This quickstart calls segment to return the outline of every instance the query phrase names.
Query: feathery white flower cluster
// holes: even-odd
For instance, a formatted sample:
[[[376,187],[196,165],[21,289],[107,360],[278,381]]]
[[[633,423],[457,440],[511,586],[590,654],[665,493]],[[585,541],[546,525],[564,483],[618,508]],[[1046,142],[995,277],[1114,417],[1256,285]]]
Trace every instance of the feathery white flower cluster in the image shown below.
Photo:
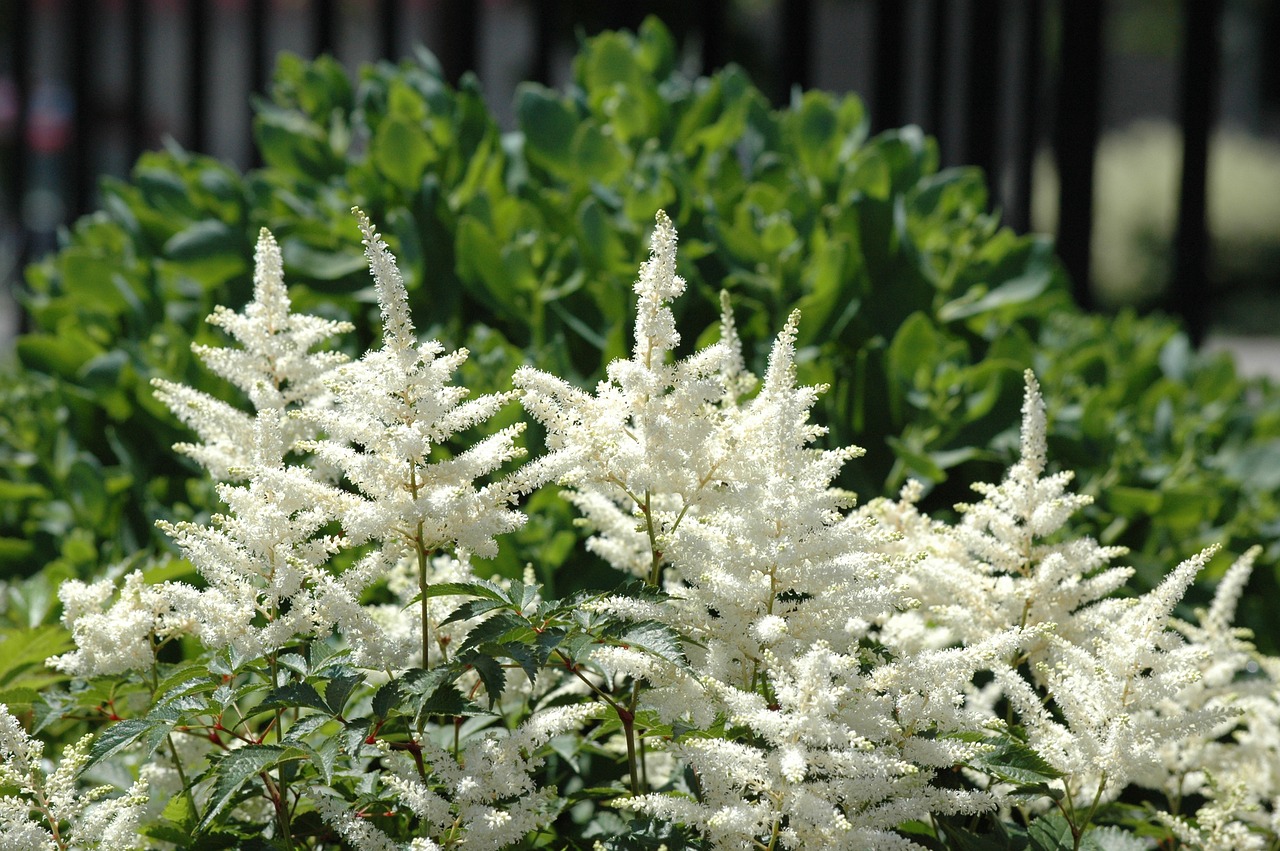
[[[1231,710],[1231,714],[1209,731],[1189,741],[1166,745],[1161,751],[1161,762],[1135,781],[1145,786],[1164,791],[1170,801],[1179,802],[1200,795],[1209,801],[1195,813],[1196,825],[1174,816],[1180,835],[1204,848],[1260,849],[1272,847],[1272,839],[1280,834],[1280,660],[1260,654],[1249,641],[1248,631],[1232,627],[1235,610],[1261,548],[1256,546],[1239,558],[1221,579],[1209,609],[1198,611],[1198,623],[1175,621],[1172,626],[1193,646],[1202,650],[1201,676],[1177,694],[1178,704],[1200,710]]]
[[[260,234],[255,254],[254,298],[240,315],[220,305],[206,321],[222,328],[243,347],[238,349],[193,345],[193,351],[210,370],[244,392],[258,412],[273,412],[286,448],[315,434],[306,419],[286,417],[286,411],[326,407],[329,401],[323,381],[329,372],[347,359],[338,351],[310,351],[332,337],[354,330],[351,324],[293,312],[284,279],[281,252],[273,236],[264,228]],[[242,478],[254,461],[250,454],[259,441],[252,416],[206,393],[167,380],[154,379],[155,394],[186,425],[198,433],[203,443],[178,443],[174,448],[204,466],[217,482]]]
[[[78,580],[67,580],[59,586],[58,595],[63,607],[62,622],[72,633],[77,649],[49,660],[49,665],[71,675],[85,677],[118,674],[131,670],[147,669],[154,664],[157,643],[191,631],[191,619],[175,605],[174,586],[169,583],[148,586],[141,571],[133,571],[126,577],[116,600],[108,607],[107,602],[116,594],[115,583],[106,579],[87,584]]]
[[[176,582],[146,590],[138,577],[107,612],[100,609],[113,592],[109,584],[65,588],[66,621],[76,634],[78,649],[57,662],[62,669],[87,677],[150,666],[154,640],[189,631],[211,648],[233,647],[249,658],[277,651],[300,636],[323,635],[336,627],[352,645],[358,662],[375,667],[406,667],[415,657],[407,632],[422,633],[422,615],[406,606],[370,608],[359,598],[406,557],[415,563],[420,587],[402,595],[404,604],[436,577],[435,552],[457,550],[462,556],[445,567],[450,581],[470,580],[465,553],[494,554],[494,537],[518,527],[525,519],[511,504],[546,478],[534,466],[479,486],[474,484],[524,452],[514,442],[521,427],[507,428],[455,454],[445,444],[456,433],[491,418],[511,395],[495,394],[464,402],[467,390],[449,383],[467,351],[445,354],[439,342],[416,343],[402,279],[385,244],[362,212],[359,217],[385,323],[383,346],[353,364],[337,353],[309,351],[349,325],[291,313],[276,241],[264,230],[258,244],[254,299],[241,315],[221,308],[209,318],[242,344],[242,349],[197,348],[198,355],[217,373],[245,391],[258,412],[253,417],[192,388],[157,380],[157,393],[205,442],[176,447],[208,467],[229,510],[208,524],[160,522],[205,579],[203,589]],[[374,540],[380,545],[337,576],[329,566],[335,553]],[[302,464],[288,462],[295,452],[310,452]],[[95,594],[96,606],[76,601],[87,593]],[[329,483],[342,475],[353,490]],[[422,608],[447,606],[447,599]]]
[[[862,453],[854,448],[821,451],[812,445],[825,431],[807,420],[821,387],[797,387],[794,358],[798,316],[794,314],[774,343],[765,379],[753,399],[741,400],[756,382],[746,371],[726,299],[719,342],[682,360],[667,359],[678,341],[669,302],[684,289],[676,273],[676,234],[666,215],[658,214],[651,257],[639,275],[636,336],[632,359],[614,362],[593,396],[527,367],[514,377],[529,413],[544,426],[569,497],[597,531],[591,548],[618,569],[665,582],[672,600],[647,614],[692,638],[697,684],[640,652],[613,648],[595,658],[651,682],[642,699],[665,719],[709,728],[718,717],[751,730],[753,742],[697,738],[669,746],[699,775],[698,801],[652,793],[618,801],[618,805],[698,827],[718,849],[781,841],[783,847],[865,848],[906,846],[891,828],[928,812],[973,812],[994,805],[986,794],[944,789],[932,783],[933,771],[954,765],[981,749],[971,744],[926,744],[916,734],[950,731],[960,690],[973,675],[941,676],[940,658],[920,663],[921,682],[931,683],[931,694],[913,704],[938,706],[902,724],[907,695],[877,685],[863,668],[876,662],[860,646],[883,613],[909,604],[897,577],[901,567],[876,547],[877,532],[865,518],[847,513],[853,497],[831,486],[844,463]],[[620,600],[603,604],[620,612],[635,606]]]
[[[1132,569],[1107,567],[1124,549],[1101,546],[1089,538],[1061,538],[1069,517],[1090,499],[1067,491],[1070,473],[1046,474],[1046,417],[1038,383],[1027,371],[1020,458],[1000,485],[975,484],[982,502],[958,507],[964,515],[955,527],[930,522],[913,507],[920,490],[906,490],[900,502],[877,501],[864,510],[903,534],[894,550],[915,549],[926,555],[912,563],[912,591],[924,605],[892,618],[881,635],[897,653],[907,656],[948,641],[971,647],[1010,627],[1023,629],[1026,638],[1013,653],[993,659],[991,685],[968,694],[974,706],[985,705],[993,720],[1002,714],[997,706],[1007,702],[1027,731],[1031,746],[1063,775],[1066,794],[1078,804],[1106,802],[1159,765],[1166,750],[1210,733],[1232,715],[1220,703],[1189,705],[1183,691],[1198,680],[1209,657],[1205,647],[1184,641],[1173,629],[1172,611],[1212,553],[1212,549],[1182,563],[1153,591],[1138,599],[1111,596],[1132,576]]]
[[[449,382],[468,354],[464,348],[448,354],[438,341],[419,345],[414,335],[404,283],[387,247],[364,214],[357,212],[385,323],[382,347],[337,370],[329,384],[334,397],[332,408],[311,410],[302,415],[328,437],[305,446],[321,461],[339,469],[362,497],[345,501],[337,515],[354,544],[377,538],[389,548],[392,559],[406,553],[430,553],[447,546],[482,555],[496,554],[495,536],[522,526],[524,516],[510,506],[518,497],[541,484],[537,478],[518,472],[476,488],[474,481],[489,476],[524,452],[514,443],[523,426],[508,427],[457,453],[448,452],[447,440],[459,432],[492,418],[510,399],[510,394],[492,394],[465,401],[468,391]]]
[[[143,846],[138,825],[148,799],[146,781],[138,780],[122,796],[106,797],[116,790],[107,785],[83,791],[76,783],[77,775],[87,762],[92,736],[87,736],[65,750],[54,771],[46,774],[43,743],[31,737],[4,704],[0,704],[0,787],[14,787],[19,794],[0,797],[0,847],[9,851],[63,851],[67,849],[101,849],[105,851],[129,851]]]

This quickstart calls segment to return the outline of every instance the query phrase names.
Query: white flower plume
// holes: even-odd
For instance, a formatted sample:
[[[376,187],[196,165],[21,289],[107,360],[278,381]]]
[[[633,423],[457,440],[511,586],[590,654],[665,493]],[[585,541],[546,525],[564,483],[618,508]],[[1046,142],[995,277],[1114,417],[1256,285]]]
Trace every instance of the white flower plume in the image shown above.
[[[237,349],[193,345],[193,350],[211,371],[246,393],[255,409],[275,411],[283,421],[284,438],[288,444],[315,436],[304,420],[284,420],[285,410],[322,406],[328,402],[322,379],[347,358],[337,351],[310,351],[332,337],[351,330],[351,324],[293,313],[285,285],[280,250],[273,236],[264,228],[257,243],[253,299],[240,315],[220,305],[208,318],[209,323],[223,328],[241,347]],[[157,378],[152,382],[158,398],[185,424],[200,436],[202,443],[179,443],[174,448],[207,468],[216,481],[237,479],[248,464],[254,429],[252,416],[201,391]]]
[[[493,394],[467,400],[468,390],[452,383],[452,376],[468,355],[465,349],[447,353],[438,341],[417,344],[409,314],[406,290],[393,258],[365,215],[358,214],[385,324],[382,347],[333,372],[329,383],[333,394],[333,407],[303,413],[327,437],[307,446],[322,461],[340,471],[361,496],[345,503],[340,518],[347,535],[357,543],[377,538],[398,551],[417,548],[425,552],[455,547],[486,556],[496,553],[495,536],[518,528],[525,519],[511,504],[540,483],[536,474],[518,472],[476,485],[525,452],[515,442],[522,426],[507,427],[462,450],[449,447],[450,438],[491,418],[511,398],[510,394]]]
[[[528,367],[514,377],[527,410],[545,426],[569,496],[596,532],[588,546],[617,568],[664,584],[672,598],[658,611],[608,599],[606,608],[661,620],[692,639],[688,651],[698,679],[616,649],[591,656],[607,669],[649,681],[641,701],[666,721],[705,725],[719,717],[752,732],[751,742],[694,738],[668,747],[699,776],[698,802],[656,793],[618,801],[619,806],[682,822],[701,831],[716,849],[780,842],[782,847],[849,848],[910,847],[891,828],[924,812],[971,812],[994,805],[986,794],[946,790],[934,784],[934,772],[964,759],[963,750],[923,738],[971,720],[954,709],[973,667],[937,656],[909,695],[895,684],[877,685],[862,670],[870,661],[860,645],[884,613],[909,604],[900,585],[898,558],[881,555],[889,541],[866,518],[848,513],[854,498],[833,485],[844,464],[862,453],[855,447],[824,449],[814,445],[826,432],[808,419],[822,388],[798,385],[795,344],[800,316],[793,314],[774,342],[765,379],[753,399],[727,297],[722,300],[721,341],[678,361],[670,357],[678,339],[669,303],[684,287],[675,273],[675,231],[659,213],[650,259],[640,269],[634,351],[630,360],[613,362],[593,395]]]
[[[78,775],[88,762],[92,736],[86,736],[65,749],[55,767],[50,768],[45,760],[43,743],[31,737],[4,704],[0,703],[0,786],[9,787],[10,793],[0,798],[0,848],[27,851],[57,851],[69,848],[108,851],[129,851],[143,847],[144,839],[138,830],[148,798],[146,781],[140,779],[121,795],[109,797],[115,790],[110,785],[84,789],[77,784]]]

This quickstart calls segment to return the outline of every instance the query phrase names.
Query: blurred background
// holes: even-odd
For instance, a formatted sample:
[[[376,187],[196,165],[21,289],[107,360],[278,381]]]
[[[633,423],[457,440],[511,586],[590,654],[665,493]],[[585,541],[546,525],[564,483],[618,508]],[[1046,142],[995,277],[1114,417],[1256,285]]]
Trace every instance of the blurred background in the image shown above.
[[[1131,304],[1182,316],[1194,340],[1235,348],[1246,372],[1280,368],[1280,116],[1280,3],[1273,0],[691,0],[647,3],[538,0],[0,0],[0,300],[10,297],[26,262],[56,247],[59,227],[94,209],[97,177],[126,175],[140,152],[169,142],[216,156],[245,170],[256,165],[251,129],[251,97],[265,88],[278,53],[332,54],[353,71],[365,62],[406,57],[420,44],[435,53],[451,80],[475,72],[494,111],[511,127],[513,89],[523,79],[564,86],[578,39],[605,29],[637,26],[646,14],[657,14],[675,32],[691,76],[733,62],[743,66],[776,103],[786,103],[796,86],[859,92],[869,106],[875,131],[915,123],[939,139],[943,165],[976,164],[985,170],[1007,224],[1055,234],[1081,304],[1105,310]],[[0,305],[0,341],[21,325],[11,299]]]

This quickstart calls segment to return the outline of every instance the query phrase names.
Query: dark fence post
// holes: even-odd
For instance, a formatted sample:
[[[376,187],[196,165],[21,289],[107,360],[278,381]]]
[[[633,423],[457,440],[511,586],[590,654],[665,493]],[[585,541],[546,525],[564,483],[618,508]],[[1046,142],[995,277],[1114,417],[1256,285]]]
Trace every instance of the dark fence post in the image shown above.
[[[336,43],[337,17],[334,0],[313,0],[314,4],[313,12],[314,32],[314,55],[328,54],[332,55],[336,54]]]
[[[938,140],[942,161],[945,165],[951,161],[951,157],[947,155],[948,147],[943,141],[948,141],[949,130],[947,126],[947,102],[948,92],[946,83],[949,75],[951,10],[945,0],[932,0],[929,10],[930,24],[928,30],[929,43],[924,51],[929,63],[927,120],[931,123],[927,127]]]
[[[1054,135],[1054,148],[1060,185],[1059,189],[1057,250],[1072,280],[1076,301],[1083,309],[1092,309],[1095,302],[1091,288],[1090,269],[1094,193],[1093,182],[1095,155],[1099,132],[1099,94],[1101,73],[1103,9],[1100,0],[1070,0],[1062,4],[1062,37],[1057,82],[1058,107]]]
[[[398,42],[401,23],[399,7],[396,0],[379,0],[376,7],[376,12],[378,16],[379,48],[381,58],[394,62],[398,58],[399,52]]]
[[[998,173],[996,151],[996,143],[998,132],[998,91],[1002,61],[1002,0],[971,0],[968,30],[969,49],[965,103],[965,162],[980,167],[984,173],[994,202],[998,200]]]
[[[1016,231],[1025,233],[1031,229],[1031,210],[1032,182],[1040,127],[1039,121],[1041,71],[1043,59],[1043,0],[1024,0],[1021,6],[1021,40],[1019,61],[1022,68],[1017,113],[1017,131],[1014,144],[1011,184],[1009,194],[1010,203],[1005,218]]]
[[[726,64],[726,44],[725,21],[726,3],[722,0],[703,0],[700,4],[700,16],[699,21],[701,41],[702,74],[709,75]]]
[[[456,86],[465,72],[477,70],[477,49],[480,9],[478,0],[448,0],[440,5],[440,19],[444,37],[440,44],[439,60],[446,78],[450,83]]]
[[[907,65],[906,46],[906,4],[898,0],[877,0],[874,6],[875,20],[874,64],[872,101],[870,105],[871,123],[876,132],[899,127],[903,124],[903,82]]]
[[[1175,246],[1175,270],[1171,293],[1173,310],[1182,317],[1189,335],[1196,344],[1203,342],[1209,323],[1208,271],[1210,255],[1210,242],[1207,224],[1207,175],[1209,138],[1213,126],[1221,49],[1219,39],[1223,9],[1222,0],[1184,0],[1184,38],[1180,92],[1183,154]]]
[[[95,59],[94,37],[97,25],[95,3],[90,0],[75,0],[69,5],[71,46],[70,68],[72,100],[70,159],[70,198],[69,219],[75,219],[90,211],[95,183],[95,173],[92,155],[94,135],[92,131],[97,115],[96,103],[92,83]]]
[[[143,0],[128,0],[125,6],[126,50],[126,110],[128,155],[130,163],[136,161],[148,144],[148,115],[146,107],[147,99],[145,93],[145,52],[147,48],[147,17]]]
[[[190,0],[187,7],[188,73],[188,133],[187,146],[192,151],[204,151],[207,147],[207,127],[205,105],[207,98],[209,69],[208,64],[207,37],[209,11],[207,0]]]
[[[31,79],[31,19],[29,4],[19,0],[8,4],[9,19],[16,104],[10,184],[13,215],[21,241],[19,248],[19,267],[25,264],[26,237],[23,204],[26,194],[29,159],[30,100],[32,92]]]
[[[559,4],[553,0],[533,0],[533,8],[535,35],[535,46],[531,72],[532,80],[546,86],[552,85],[552,60],[557,29],[557,11]]]
[[[781,76],[778,102],[784,104],[788,102],[793,87],[807,88],[811,81],[810,64],[812,49],[813,9],[812,0],[783,0],[781,12],[781,57],[780,66]]]

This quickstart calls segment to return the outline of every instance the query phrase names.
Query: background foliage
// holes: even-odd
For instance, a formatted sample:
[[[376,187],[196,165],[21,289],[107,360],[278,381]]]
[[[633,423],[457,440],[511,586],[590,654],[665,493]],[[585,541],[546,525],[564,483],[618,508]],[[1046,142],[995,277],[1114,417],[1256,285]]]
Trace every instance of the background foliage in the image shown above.
[[[682,233],[681,270],[694,294],[681,307],[683,328],[711,325],[721,286],[733,293],[747,350],[757,352],[794,306],[801,308],[801,381],[831,384],[817,412],[837,444],[856,443],[869,449],[843,482],[865,498],[895,490],[910,475],[930,484],[929,509],[968,499],[967,482],[996,478],[1012,457],[1023,368],[1040,374],[1051,411],[1052,457],[1077,472],[1079,489],[1099,499],[1092,534],[1131,547],[1142,585],[1209,542],[1225,545],[1217,570],[1255,541],[1271,545],[1260,563],[1274,568],[1280,555],[1280,398],[1270,386],[1240,379],[1228,359],[1198,356],[1174,324],[1159,318],[1089,316],[1074,308],[1049,240],[1002,229],[978,170],[938,168],[936,145],[913,127],[871,136],[861,101],[809,90],[776,111],[739,69],[693,80],[679,72],[670,34],[652,19],[636,33],[607,33],[583,43],[564,91],[526,84],[517,94],[518,130],[502,134],[472,79],[452,89],[429,54],[405,64],[365,67],[354,80],[334,61],[281,58],[270,95],[257,104],[255,132],[264,166],[245,174],[176,148],[144,155],[130,180],[104,183],[102,211],[78,221],[58,252],[28,269],[25,302],[31,330],[17,342],[18,364],[0,380],[0,572],[37,576],[12,593],[11,610],[37,622],[50,616],[47,587],[63,575],[87,575],[159,543],[153,520],[201,515],[214,506],[212,490],[166,448],[186,435],[152,395],[149,380],[159,374],[225,397],[231,390],[197,368],[188,346],[216,333],[202,322],[214,305],[248,301],[253,242],[264,225],[280,238],[295,309],[356,321],[355,352],[371,343],[372,293],[348,212],[357,203],[380,225],[405,272],[415,315],[448,345],[466,345],[474,352],[460,381],[480,394],[524,360],[585,384],[625,350],[635,264],[645,254],[643,224],[665,207]],[[558,595],[574,589],[573,573],[556,569],[580,554],[567,515],[546,496],[514,557],[495,567],[511,575],[528,558]],[[1262,611],[1277,592],[1274,576],[1262,577],[1264,591],[1240,615],[1270,652],[1278,639]]]

